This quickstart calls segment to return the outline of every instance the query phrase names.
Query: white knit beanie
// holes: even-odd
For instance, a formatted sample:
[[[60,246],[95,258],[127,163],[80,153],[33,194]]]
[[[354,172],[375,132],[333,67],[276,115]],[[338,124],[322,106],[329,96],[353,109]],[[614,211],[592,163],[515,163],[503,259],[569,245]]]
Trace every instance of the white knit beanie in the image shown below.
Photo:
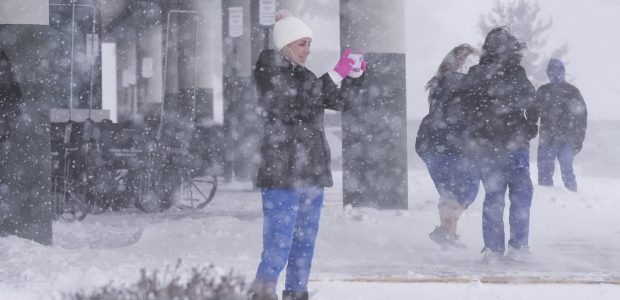
[[[284,18],[277,21],[274,26],[273,33],[273,40],[277,50],[280,50],[289,44],[293,42],[302,38],[313,38],[313,34],[311,30],[305,22],[298,18],[293,16],[288,16]]]

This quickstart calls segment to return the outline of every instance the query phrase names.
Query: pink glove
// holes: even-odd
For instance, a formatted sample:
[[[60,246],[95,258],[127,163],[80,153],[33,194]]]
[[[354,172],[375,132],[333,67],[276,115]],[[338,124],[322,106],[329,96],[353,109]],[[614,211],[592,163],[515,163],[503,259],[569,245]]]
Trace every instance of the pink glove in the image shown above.
[[[352,53],[352,49],[348,48],[349,49],[345,49],[341,55],[339,60],[333,70],[343,77],[344,78],[350,74],[353,68],[354,63],[353,59],[348,58],[348,55]]]

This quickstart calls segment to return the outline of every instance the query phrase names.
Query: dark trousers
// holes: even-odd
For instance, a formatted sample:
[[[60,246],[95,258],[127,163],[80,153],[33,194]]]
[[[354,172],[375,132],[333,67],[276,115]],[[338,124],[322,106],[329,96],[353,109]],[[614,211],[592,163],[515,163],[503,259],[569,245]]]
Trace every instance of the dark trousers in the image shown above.
[[[483,236],[485,247],[496,253],[504,254],[505,248],[505,239],[503,218],[505,203],[505,196],[507,189],[510,202],[509,220],[510,228],[510,239],[508,243],[511,247],[518,249],[528,247],[530,210],[533,194],[533,186],[530,178],[529,161],[529,149],[524,148],[511,152],[495,151],[479,158],[478,163],[480,174],[486,193],[483,205]]]
[[[275,287],[280,273],[287,264],[285,290],[292,291],[306,291],[314,252],[315,242],[318,231],[321,208],[323,201],[324,190],[321,186],[295,189],[261,189],[264,216],[263,231],[263,249],[255,280],[275,293]]]
[[[573,163],[575,155],[573,145],[569,143],[559,143],[555,144],[540,144],[538,148],[537,167],[538,165],[538,183],[541,185],[553,185],[553,176],[555,169],[555,160],[558,160],[560,167],[562,179],[566,188],[572,191],[576,191],[577,189],[576,177],[573,168]]]

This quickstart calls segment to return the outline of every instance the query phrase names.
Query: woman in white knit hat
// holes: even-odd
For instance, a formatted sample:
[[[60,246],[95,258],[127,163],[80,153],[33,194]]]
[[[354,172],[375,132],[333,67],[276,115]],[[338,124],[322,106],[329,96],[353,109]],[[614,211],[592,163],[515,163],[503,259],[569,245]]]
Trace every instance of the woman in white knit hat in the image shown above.
[[[280,273],[287,264],[285,287],[282,299],[308,299],[307,287],[323,199],[324,188],[333,185],[330,167],[330,151],[324,133],[323,117],[325,109],[344,111],[351,105],[349,99],[360,88],[353,88],[363,84],[364,76],[357,79],[345,78],[353,72],[354,60],[349,58],[350,49],[345,50],[333,70],[318,78],[305,67],[314,34],[305,22],[284,10],[277,14],[273,32],[273,41],[277,50],[265,50],[259,56],[254,74],[259,92],[259,104],[264,123],[262,144],[260,150],[261,158],[257,178],[257,185],[261,190],[264,220],[263,227],[263,250],[252,290],[254,299],[277,299],[276,284]],[[360,69],[366,69],[363,60]]]

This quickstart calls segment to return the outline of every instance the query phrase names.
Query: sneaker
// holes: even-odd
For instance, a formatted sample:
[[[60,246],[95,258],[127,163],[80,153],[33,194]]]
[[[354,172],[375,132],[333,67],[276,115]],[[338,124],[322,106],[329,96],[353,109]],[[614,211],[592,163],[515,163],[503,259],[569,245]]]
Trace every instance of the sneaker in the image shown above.
[[[440,246],[442,250],[448,250],[453,249],[460,250],[464,250],[467,248],[466,245],[459,240],[459,236],[451,233],[439,226],[438,226],[429,234],[429,238],[434,242]]]
[[[503,254],[498,252],[493,252],[490,248],[484,247],[481,252],[482,254],[482,262],[486,264],[492,265],[497,264],[504,259]]]
[[[531,252],[530,252],[528,247],[516,248],[509,246],[505,259],[508,261],[512,262],[521,263],[526,263],[531,261]]]

